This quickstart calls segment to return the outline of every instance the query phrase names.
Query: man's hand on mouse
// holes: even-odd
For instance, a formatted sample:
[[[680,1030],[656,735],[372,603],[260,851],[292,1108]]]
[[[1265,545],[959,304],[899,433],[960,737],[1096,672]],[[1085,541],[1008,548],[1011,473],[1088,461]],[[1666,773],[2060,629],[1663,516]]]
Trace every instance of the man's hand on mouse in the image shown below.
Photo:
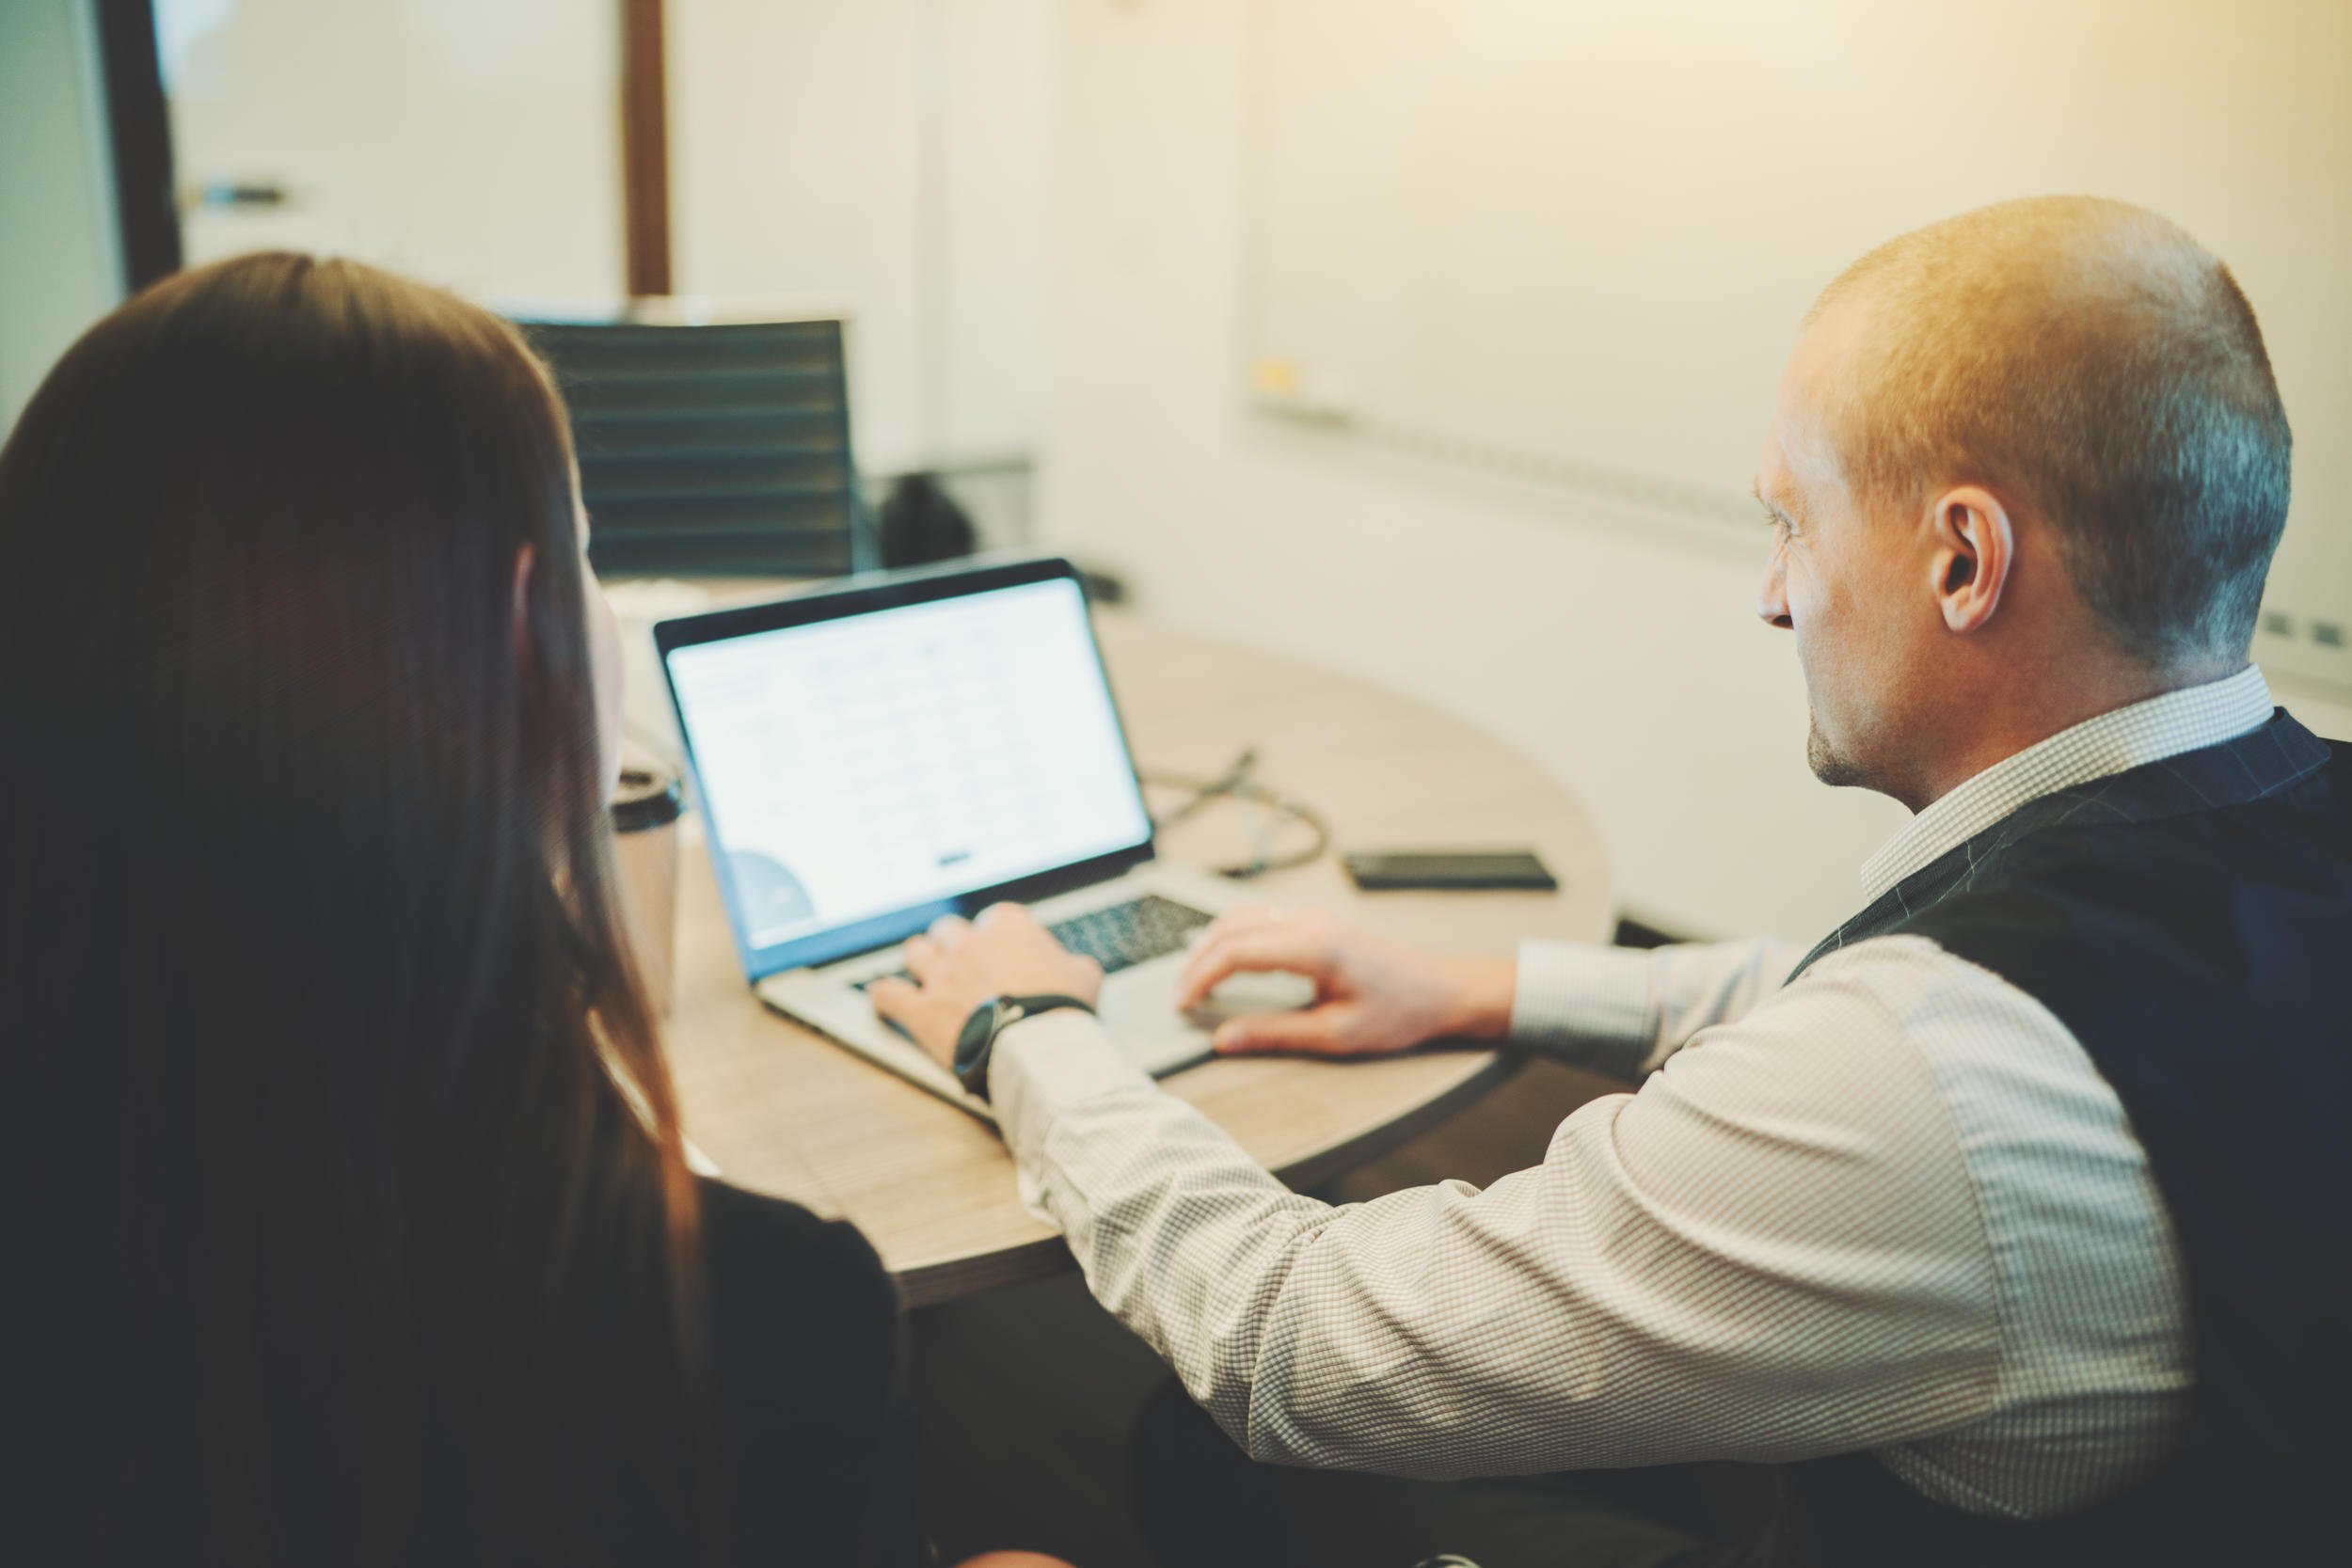
[[[1212,1043],[1219,1053],[1286,1052],[1330,1055],[1384,1054],[1436,1038],[1498,1038],[1508,1032],[1517,969],[1512,959],[1433,956],[1380,937],[1318,911],[1251,907],[1232,911],[1207,927],[1179,980],[1177,1005],[1184,1010],[1200,1005],[1219,983],[1237,974],[1278,971],[1298,974],[1315,985],[1315,1003],[1301,1011],[1260,1013],[1228,1020],[1216,1027]]]
[[[973,921],[946,915],[903,946],[911,981],[886,978],[871,987],[868,995],[878,1014],[907,1031],[929,1054],[951,1068],[958,1037],[973,1010],[998,996],[1049,994],[1074,996],[1092,1006],[1099,998],[1104,972],[1094,960],[1068,952],[1025,908],[1000,903],[985,910]]]

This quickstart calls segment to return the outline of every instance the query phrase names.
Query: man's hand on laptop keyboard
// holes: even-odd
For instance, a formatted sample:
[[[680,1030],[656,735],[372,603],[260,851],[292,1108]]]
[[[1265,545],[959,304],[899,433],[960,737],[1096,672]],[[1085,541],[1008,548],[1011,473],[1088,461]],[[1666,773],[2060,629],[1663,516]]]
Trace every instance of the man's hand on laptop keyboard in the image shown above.
[[[1318,911],[1244,908],[1229,912],[1211,924],[1178,981],[1179,1008],[1199,1006],[1217,984],[1237,974],[1283,970],[1305,976],[1315,984],[1316,1003],[1303,1011],[1264,1013],[1226,1021],[1215,1032],[1213,1046],[1218,1053],[1287,1052],[1331,1055],[1390,1053],[1435,1038],[1497,1038],[1508,1031],[1517,968],[1509,959],[1438,956],[1393,942]]]
[[[892,977],[875,982],[866,992],[879,1015],[905,1030],[931,1055],[950,1067],[959,1035],[974,1008],[1000,995],[1050,994],[1075,996],[1092,1005],[1099,999],[1104,969],[1093,959],[1070,953],[1023,907],[1001,903],[985,910],[974,922],[949,915],[932,924],[928,934],[910,939],[902,948],[911,980]]]

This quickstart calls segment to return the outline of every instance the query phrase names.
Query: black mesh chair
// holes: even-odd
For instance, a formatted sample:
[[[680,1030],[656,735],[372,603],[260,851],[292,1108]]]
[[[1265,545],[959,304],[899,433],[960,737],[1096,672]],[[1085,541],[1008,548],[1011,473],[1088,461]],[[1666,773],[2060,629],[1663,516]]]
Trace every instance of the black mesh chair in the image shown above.
[[[823,577],[873,564],[872,533],[861,498],[850,444],[842,326],[837,319],[679,325],[638,321],[517,323],[553,369],[574,425],[584,499],[594,523],[591,560],[602,575]]]

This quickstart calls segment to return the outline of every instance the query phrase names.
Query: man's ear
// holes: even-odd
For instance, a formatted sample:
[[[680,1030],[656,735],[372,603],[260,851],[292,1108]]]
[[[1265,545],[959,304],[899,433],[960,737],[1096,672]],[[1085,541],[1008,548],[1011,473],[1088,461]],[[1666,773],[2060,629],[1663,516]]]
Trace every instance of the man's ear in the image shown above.
[[[1938,495],[1931,519],[1932,585],[1945,624],[1954,633],[1973,633],[1988,625],[1997,610],[2015,560],[2015,540],[2010,515],[1997,497],[1979,486],[1963,484]]]
[[[514,657],[528,680],[532,672],[532,627],[530,623],[528,605],[535,557],[532,545],[525,543],[518,552],[515,566],[511,594],[511,622]]]

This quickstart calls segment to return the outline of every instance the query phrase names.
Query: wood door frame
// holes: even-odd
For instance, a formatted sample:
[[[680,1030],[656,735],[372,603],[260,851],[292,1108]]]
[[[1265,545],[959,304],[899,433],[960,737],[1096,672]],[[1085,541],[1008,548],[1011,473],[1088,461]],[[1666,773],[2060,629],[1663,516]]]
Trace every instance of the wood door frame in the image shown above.
[[[168,110],[162,81],[152,0],[93,0],[124,287],[131,293],[182,269],[183,259]]]
[[[621,0],[621,166],[624,200],[627,293],[632,297],[667,295],[673,288],[668,139],[665,0]]]

